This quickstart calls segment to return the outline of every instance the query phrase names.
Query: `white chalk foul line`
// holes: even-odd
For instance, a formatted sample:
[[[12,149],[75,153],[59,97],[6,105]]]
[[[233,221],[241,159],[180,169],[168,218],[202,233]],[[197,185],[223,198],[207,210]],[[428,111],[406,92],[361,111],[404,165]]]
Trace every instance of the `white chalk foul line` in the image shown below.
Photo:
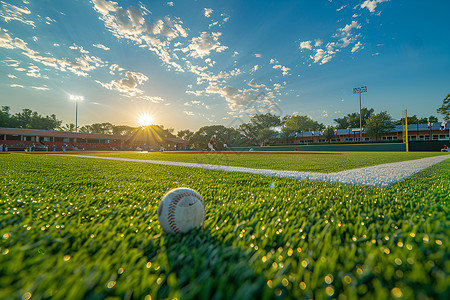
[[[400,162],[383,164],[374,166],[331,173],[323,173],[292,171],[285,171],[239,167],[205,164],[150,160],[145,160],[124,158],[93,156],[64,154],[59,155],[66,156],[101,159],[108,160],[145,163],[206,169],[233,172],[239,172],[260,175],[289,178],[300,180],[334,182],[348,184],[354,184],[377,187],[385,187],[404,179],[435,164],[450,158],[450,155],[445,155]]]

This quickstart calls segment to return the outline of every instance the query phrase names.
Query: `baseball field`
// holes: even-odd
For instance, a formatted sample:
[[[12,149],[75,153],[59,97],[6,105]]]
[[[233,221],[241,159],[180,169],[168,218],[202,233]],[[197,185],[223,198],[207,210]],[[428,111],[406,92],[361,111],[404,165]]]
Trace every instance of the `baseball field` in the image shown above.
[[[0,156],[0,213],[0,299],[320,299],[444,299],[449,297],[450,287],[450,221],[449,212],[450,190],[450,159],[445,160],[385,188],[305,180],[168,165],[147,164],[137,161],[118,161],[59,155],[45,155],[9,154]],[[95,153],[96,156],[193,163],[292,171],[330,173],[382,164],[414,160],[441,155],[437,153],[360,153],[291,155],[287,154],[266,154],[250,155],[166,153]],[[170,189],[189,186],[203,197],[206,207],[205,227],[182,235],[168,235],[162,232],[156,213],[159,201]]]

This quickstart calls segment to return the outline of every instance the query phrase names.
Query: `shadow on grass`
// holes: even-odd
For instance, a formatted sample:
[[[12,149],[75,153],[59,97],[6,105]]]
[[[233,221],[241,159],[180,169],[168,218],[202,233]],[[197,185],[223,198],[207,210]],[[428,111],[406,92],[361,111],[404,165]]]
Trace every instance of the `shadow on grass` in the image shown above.
[[[275,298],[274,291],[267,286],[265,277],[254,270],[250,265],[260,256],[253,251],[241,249],[234,246],[225,244],[211,235],[210,231],[197,229],[183,235],[164,235],[164,248],[157,256],[166,256],[168,269],[163,283],[157,294],[158,298],[170,298],[178,296],[182,299],[268,299]]]

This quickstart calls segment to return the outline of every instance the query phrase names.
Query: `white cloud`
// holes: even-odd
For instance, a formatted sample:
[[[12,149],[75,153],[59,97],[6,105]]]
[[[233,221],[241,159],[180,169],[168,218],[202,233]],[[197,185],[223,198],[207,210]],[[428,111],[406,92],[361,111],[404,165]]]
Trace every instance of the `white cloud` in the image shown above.
[[[259,69],[259,65],[255,65],[251,70],[253,72],[257,71]]]
[[[94,47],[107,51],[111,50],[110,49],[110,48],[105,46],[102,44],[93,44]]]
[[[360,43],[359,41],[358,43],[354,45],[351,51],[353,53],[357,51],[362,45],[361,41]]]
[[[100,84],[104,87],[111,90],[116,90],[123,94],[127,96],[134,96],[143,94],[143,91],[137,88],[137,86],[142,84],[149,79],[148,77],[141,73],[133,72],[126,72],[126,77],[119,80],[113,80],[109,83],[103,83],[97,80],[96,82]]]
[[[15,87],[22,88],[26,88],[22,85],[16,84],[10,84],[10,87]]]
[[[9,59],[1,61],[7,65],[7,66],[12,67],[19,67],[20,63],[18,62],[20,61]],[[1,32],[0,30],[0,34],[1,36]]]
[[[229,47],[222,46],[218,40],[221,35],[221,32],[214,32],[210,34],[203,31],[199,37],[192,38],[191,44],[186,48],[183,49],[183,52],[191,51],[190,53],[191,57],[202,58],[209,55],[211,51],[222,52]]]
[[[273,64],[277,63],[279,62],[275,59],[270,59],[270,62],[268,63]]]
[[[289,74],[288,71],[291,70],[291,69],[281,65],[274,65],[273,68],[276,69],[280,69],[282,71],[282,75],[285,76]]]
[[[120,65],[114,64],[110,66],[110,72],[108,72],[112,75],[115,75],[115,72],[120,72],[124,70],[126,70],[122,68],[118,66]]]
[[[328,112],[325,110],[323,110],[321,116],[323,118],[329,117],[328,116]]]
[[[253,81],[255,80],[253,79],[247,84],[251,87],[256,88],[267,87],[263,84],[261,84],[259,85]]]
[[[301,42],[300,45],[300,49],[305,49],[312,50],[312,47],[311,42],[313,41],[303,41],[305,42]]]
[[[31,88],[38,90],[49,90],[49,88],[45,86],[41,87],[31,86]]]
[[[387,2],[391,0],[367,0],[360,5],[360,6],[363,10],[363,8],[367,8],[370,12],[374,12],[378,4],[379,4],[383,2]]]
[[[182,25],[181,19],[172,19],[167,16],[162,19],[154,19],[151,21],[145,20],[144,16],[148,15],[150,12],[141,5],[141,9],[144,10],[144,14],[134,6],[126,8],[119,7],[116,2],[103,0],[92,0],[95,9],[100,15],[100,19],[104,22],[106,27],[111,31],[114,36],[132,41],[141,47],[144,47],[155,53],[161,60],[167,64],[169,68],[175,68],[177,71],[184,72],[183,68],[176,62],[177,58],[176,54],[170,49],[170,41],[178,37],[187,37],[187,31]]]
[[[195,115],[194,114],[193,112],[189,111],[183,111],[186,115],[191,116]]]
[[[13,78],[18,78],[16,76],[12,74],[11,74],[6,75],[10,78],[15,79]]]
[[[167,5],[173,7],[174,5],[174,3],[172,2],[167,2]]]
[[[254,54],[256,58],[260,58],[263,56],[260,54]]]
[[[347,6],[349,5],[347,4],[340,7],[340,8],[335,11],[340,11],[346,7]]]
[[[84,49],[83,48],[82,46],[78,46],[74,44],[75,45],[69,46],[69,49],[76,51],[80,51],[78,52],[85,54],[89,53],[90,52]]]
[[[351,31],[353,29],[360,29],[361,27],[361,26],[358,22],[353,20],[352,23],[348,24],[342,28],[341,28],[338,30],[344,33],[347,33]]]
[[[203,92],[201,91],[193,91],[187,90],[186,92],[187,94],[191,94],[198,97],[198,96],[202,96],[203,94]],[[195,101],[191,102],[194,103],[194,102]]]
[[[30,66],[27,73],[25,74],[30,77],[34,77],[36,78],[41,77],[40,70],[37,66]]]
[[[205,17],[209,18],[213,12],[214,11],[210,8],[204,8],[204,13]]]
[[[32,13],[31,12],[27,7],[21,8],[5,2],[1,1],[2,6],[0,8],[0,18],[3,18],[4,21],[8,23],[8,22],[13,21],[17,21],[33,27],[36,27],[33,21],[27,20],[24,15],[29,15]]]
[[[140,99],[141,99],[155,103],[159,103],[164,101],[164,99],[160,97],[155,97],[143,95],[138,97]]]
[[[315,39],[315,43],[314,46],[316,47],[320,47],[323,43],[324,42],[320,39]]]

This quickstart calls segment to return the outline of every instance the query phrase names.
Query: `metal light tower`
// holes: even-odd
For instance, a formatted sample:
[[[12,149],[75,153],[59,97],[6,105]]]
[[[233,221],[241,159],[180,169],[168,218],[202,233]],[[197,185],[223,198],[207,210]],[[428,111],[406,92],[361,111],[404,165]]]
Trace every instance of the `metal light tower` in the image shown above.
[[[70,99],[74,101],[75,101],[76,105],[76,119],[75,128],[75,132],[77,132],[77,127],[78,129],[77,123],[78,107],[78,101],[80,101],[84,100],[84,97],[82,96],[70,95]]]
[[[353,94],[355,94],[359,93],[359,97],[360,111],[360,141],[362,141],[362,116],[361,99],[361,93],[366,92],[367,92],[367,86],[362,86],[364,87],[358,87],[353,89]]]

